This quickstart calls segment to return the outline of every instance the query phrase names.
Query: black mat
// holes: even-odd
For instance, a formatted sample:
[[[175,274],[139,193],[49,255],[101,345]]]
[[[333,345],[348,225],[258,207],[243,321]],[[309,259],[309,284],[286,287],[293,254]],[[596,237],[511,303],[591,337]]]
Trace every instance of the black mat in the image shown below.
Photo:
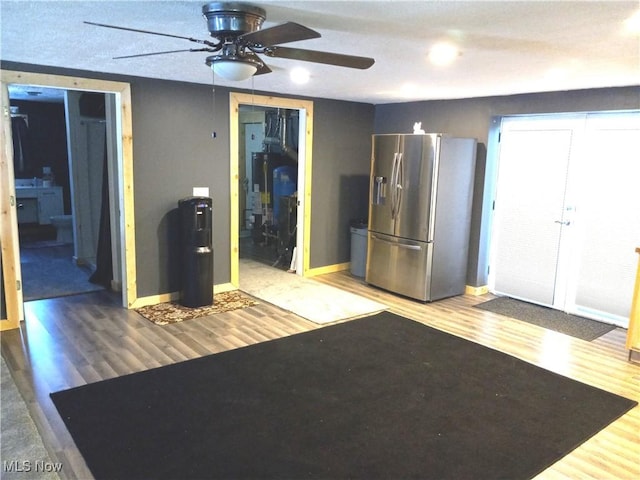
[[[587,341],[592,341],[617,327],[612,325],[563,312],[555,309],[549,308],[518,300],[506,296],[496,298],[476,305],[476,307],[533,324]]]
[[[52,399],[94,475],[99,479],[223,479],[260,478],[287,479],[317,478],[404,479],[530,479],[637,404],[632,401],[543,370],[515,358],[386,312],[373,316],[284,338],[52,394]]]

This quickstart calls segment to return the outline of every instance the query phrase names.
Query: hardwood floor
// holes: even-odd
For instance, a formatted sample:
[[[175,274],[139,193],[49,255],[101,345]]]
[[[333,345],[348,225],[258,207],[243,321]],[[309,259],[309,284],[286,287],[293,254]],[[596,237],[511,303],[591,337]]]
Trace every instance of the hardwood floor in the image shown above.
[[[63,463],[62,479],[91,479],[90,474],[49,397],[51,392],[210,354],[322,327],[264,302],[254,307],[166,326],[156,326],[133,311],[122,309],[117,298],[106,292],[30,302],[25,305],[26,320],[20,330],[3,332],[1,338],[2,353],[31,412],[53,461]],[[640,401],[640,366],[628,362],[625,347],[626,330],[616,329],[592,342],[586,342],[472,307],[492,297],[461,296],[428,304],[405,299],[368,286],[344,272],[315,277],[318,281],[350,291],[388,305],[393,312],[512,355],[542,367],[583,382]],[[538,476],[539,479],[625,479],[640,478],[640,407],[636,407]]]

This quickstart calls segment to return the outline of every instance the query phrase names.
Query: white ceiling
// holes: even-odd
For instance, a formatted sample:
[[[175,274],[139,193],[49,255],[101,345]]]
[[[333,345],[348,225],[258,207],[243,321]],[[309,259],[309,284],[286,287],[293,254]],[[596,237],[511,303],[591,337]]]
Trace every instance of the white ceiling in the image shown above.
[[[376,64],[366,71],[278,59],[265,58],[274,72],[241,82],[228,82],[216,76],[215,84],[262,91],[366,102],[375,104],[407,101],[461,98],[617,86],[640,85],[640,5],[639,1],[555,1],[251,1],[268,12],[263,28],[287,21],[297,22],[321,32],[322,38],[287,44],[307,49],[330,51],[376,58]],[[84,25],[85,20],[205,39],[209,36],[200,8],[207,1],[1,1],[1,60],[93,71],[211,84],[213,75],[203,62],[208,53],[180,53],[139,58],[114,60],[113,56],[197,47],[189,41]],[[429,48],[442,39],[454,42],[462,52],[449,67],[435,67],[427,59]],[[296,65],[304,66],[312,74],[307,85],[294,85],[289,79],[289,70]]]

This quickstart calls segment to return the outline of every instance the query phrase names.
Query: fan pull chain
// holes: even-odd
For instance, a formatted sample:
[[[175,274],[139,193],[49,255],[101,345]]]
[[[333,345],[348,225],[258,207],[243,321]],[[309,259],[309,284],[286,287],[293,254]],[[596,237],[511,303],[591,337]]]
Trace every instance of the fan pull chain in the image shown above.
[[[254,81],[255,83],[255,75],[251,76],[251,85],[252,105],[252,111],[255,111],[255,86]]]
[[[216,119],[216,105],[215,78],[215,74],[212,68],[212,127],[211,138],[214,139],[217,137],[217,133],[215,129]]]

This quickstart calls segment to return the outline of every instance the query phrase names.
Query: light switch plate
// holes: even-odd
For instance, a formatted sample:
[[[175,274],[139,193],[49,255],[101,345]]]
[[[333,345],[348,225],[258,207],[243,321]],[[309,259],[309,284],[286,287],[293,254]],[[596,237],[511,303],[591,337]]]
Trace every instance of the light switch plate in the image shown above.
[[[209,188],[207,187],[193,187],[193,196],[196,197],[209,197]]]

